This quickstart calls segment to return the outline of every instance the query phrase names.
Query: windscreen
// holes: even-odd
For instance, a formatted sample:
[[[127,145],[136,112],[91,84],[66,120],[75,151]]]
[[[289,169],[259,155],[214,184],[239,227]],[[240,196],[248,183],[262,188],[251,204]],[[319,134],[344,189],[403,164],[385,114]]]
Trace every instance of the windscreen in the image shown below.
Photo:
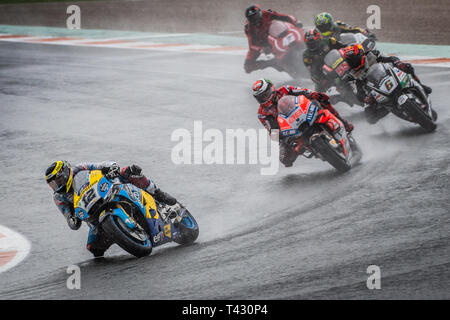
[[[73,188],[77,195],[80,195],[81,191],[84,189],[85,185],[89,183],[89,177],[90,171],[86,170],[83,170],[76,174],[73,180]]]
[[[358,43],[358,40],[355,34],[349,33],[344,33],[340,35],[340,42],[345,45],[348,45]]]
[[[371,66],[368,71],[367,80],[372,83],[375,84],[379,84],[381,80],[385,78],[387,74],[387,73],[382,64],[378,63],[376,64]]]
[[[280,36],[281,34],[287,30],[287,28],[285,24],[283,22],[274,20],[276,21],[274,21],[272,22],[269,28],[269,35],[270,35],[276,38]]]
[[[324,63],[328,66],[334,69],[337,65],[335,65],[336,61],[337,61],[340,59],[342,59],[341,55],[338,50],[334,50],[336,49],[332,50],[326,55],[324,59]]]

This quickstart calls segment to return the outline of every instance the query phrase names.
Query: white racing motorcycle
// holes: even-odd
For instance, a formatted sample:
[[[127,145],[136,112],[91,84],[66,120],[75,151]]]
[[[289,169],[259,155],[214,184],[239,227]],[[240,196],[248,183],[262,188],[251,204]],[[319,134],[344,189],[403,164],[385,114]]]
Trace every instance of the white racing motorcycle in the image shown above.
[[[436,128],[437,113],[432,108],[431,101],[420,84],[411,77],[410,75],[387,63],[376,63],[369,68],[364,79],[366,93],[371,96],[377,101],[378,107],[384,108],[388,111],[407,121],[419,124],[424,129],[428,132],[433,132]]]

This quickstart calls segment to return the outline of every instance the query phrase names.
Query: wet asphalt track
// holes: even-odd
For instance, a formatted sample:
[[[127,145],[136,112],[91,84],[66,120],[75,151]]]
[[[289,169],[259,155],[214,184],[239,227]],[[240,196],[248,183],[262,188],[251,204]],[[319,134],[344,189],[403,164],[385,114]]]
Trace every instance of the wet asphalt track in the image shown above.
[[[87,48],[0,42],[0,192],[1,224],[20,232],[32,242],[31,254],[20,265],[0,275],[0,299],[219,299],[440,298],[450,298],[449,158],[450,154],[450,114],[448,104],[450,68],[417,68],[424,82],[433,87],[432,99],[439,116],[437,132],[424,135],[420,128],[390,116],[374,127],[367,125],[362,118],[361,109],[338,105],[339,110],[356,124],[354,136],[362,146],[364,153],[362,164],[345,175],[336,174],[328,165],[317,160],[300,159],[292,168],[282,168],[276,176],[260,176],[259,166],[231,165],[193,165],[175,166],[170,160],[172,130],[179,128],[193,129],[193,120],[203,120],[204,128],[259,128],[255,103],[249,93],[251,83],[262,75],[270,77],[279,85],[290,82],[287,75],[270,70],[249,75],[242,73],[242,56]],[[52,202],[50,190],[43,181],[43,172],[49,163],[62,157],[72,163],[113,159],[121,164],[138,163],[161,187],[174,195],[192,210],[200,225],[200,236],[196,244],[184,248],[172,245],[155,249],[150,257],[135,259],[117,247],[110,248],[105,259],[94,260],[86,249],[87,227],[83,226],[77,233],[70,230]],[[81,290],[68,290],[66,268],[74,263],[81,267]],[[366,268],[374,264],[381,268],[381,290],[368,290]]]

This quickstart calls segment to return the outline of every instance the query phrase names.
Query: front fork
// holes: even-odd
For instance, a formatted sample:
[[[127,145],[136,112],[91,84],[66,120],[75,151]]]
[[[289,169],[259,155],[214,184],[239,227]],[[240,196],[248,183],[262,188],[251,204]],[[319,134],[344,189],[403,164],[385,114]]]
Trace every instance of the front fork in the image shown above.
[[[326,141],[331,147],[335,149],[338,154],[343,158],[348,158],[351,154],[351,146],[349,141],[349,137],[343,125],[342,125],[331,134],[325,127],[322,131],[313,134],[309,139],[311,144],[314,139],[322,139]],[[319,157],[322,158],[320,155],[319,153]]]

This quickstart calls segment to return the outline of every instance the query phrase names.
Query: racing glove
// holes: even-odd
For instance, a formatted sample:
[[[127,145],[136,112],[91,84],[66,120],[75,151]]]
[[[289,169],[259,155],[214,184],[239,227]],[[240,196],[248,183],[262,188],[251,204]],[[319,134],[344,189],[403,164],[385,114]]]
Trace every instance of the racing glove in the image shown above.
[[[318,92],[313,92],[309,95],[310,97],[308,98],[313,99],[324,103],[329,101],[330,97],[326,94]]]
[[[394,66],[403,71],[409,74],[415,75],[414,74],[414,69],[410,63],[406,63],[399,60],[394,62]]]
[[[134,164],[131,166],[129,166],[123,169],[122,170],[121,175],[124,179],[128,180],[133,179],[139,179],[143,177],[142,172],[142,168],[139,166]]]
[[[151,183],[150,182],[142,173],[142,170],[140,166],[134,164],[131,166],[126,167],[121,170],[121,177],[126,181],[142,189],[147,189]]]
[[[101,171],[102,171],[102,175],[103,173],[107,179],[112,179],[118,177],[120,174],[120,167],[115,163],[111,165],[106,167],[103,167]]]

